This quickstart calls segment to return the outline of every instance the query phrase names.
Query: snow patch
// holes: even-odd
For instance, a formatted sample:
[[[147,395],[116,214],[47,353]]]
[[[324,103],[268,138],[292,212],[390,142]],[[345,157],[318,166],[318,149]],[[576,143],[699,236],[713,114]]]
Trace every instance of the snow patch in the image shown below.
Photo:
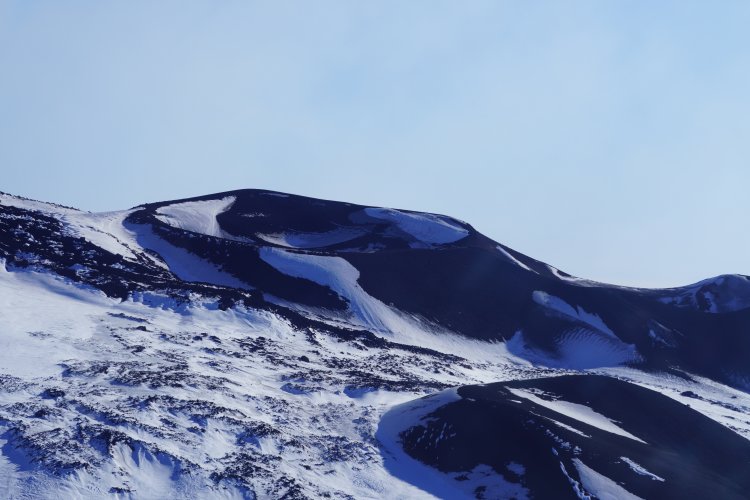
[[[497,245],[496,248],[501,254],[513,263],[522,268],[528,271],[535,272],[525,264],[521,262],[521,261],[517,259],[500,245]]]
[[[142,248],[152,250],[160,255],[172,273],[183,281],[198,282],[243,289],[251,289],[252,287],[210,262],[203,259],[185,249],[174,245],[156,235],[148,225],[137,225],[133,224],[128,226],[135,233],[138,243]]]
[[[637,437],[618,426],[614,421],[584,405],[560,400],[547,400],[541,398],[529,390],[514,388],[507,389],[516,396],[526,399],[534,403],[556,412],[607,432],[615,434],[646,444],[646,442]]]
[[[306,279],[330,288],[335,292],[348,301],[351,313],[358,324],[375,329],[376,331],[396,333],[402,330],[407,326],[405,320],[383,303],[366,293],[358,283],[359,271],[347,261],[340,257],[297,253],[277,248],[263,247],[260,251],[260,258],[281,272],[290,276]]]
[[[554,419],[547,417],[543,417],[550,421],[554,424],[559,427],[567,430],[586,438],[591,438],[591,436],[586,434],[579,430],[573,427],[566,424],[560,422]]]
[[[522,331],[517,331],[505,344],[509,353],[533,363],[553,368],[573,369],[580,370],[621,365],[627,363],[639,361],[641,357],[634,345],[614,340],[609,337],[598,332],[584,328],[576,328],[563,333],[557,341],[557,352],[552,353],[533,348],[526,342]]]
[[[572,306],[560,298],[551,295],[543,291],[537,291],[532,292],[532,298],[536,303],[563,315],[580,321],[588,325],[598,331],[605,334],[618,341],[620,340],[598,315],[589,313],[579,306]]]
[[[584,328],[577,328],[563,333],[557,343],[560,358],[563,362],[558,366],[579,369],[585,369],[606,366],[612,366],[639,361],[641,358],[635,345],[625,343],[600,334]]]
[[[629,492],[615,482],[611,479],[595,471],[587,466],[579,459],[575,458],[573,462],[577,470],[584,488],[601,500],[642,500],[641,498]]]
[[[67,214],[78,214],[82,213],[80,210],[76,209],[34,200],[8,194],[4,193],[0,193],[0,205],[10,206],[27,210],[32,210],[54,215]]]
[[[217,220],[217,216],[231,208],[237,198],[233,196],[228,196],[221,199],[195,201],[179,203],[160,207],[156,210],[156,218],[173,227],[187,231],[214,237],[226,239],[234,239],[222,230]]]
[[[750,441],[750,421],[747,417],[750,412],[750,395],[746,392],[691,373],[687,374],[690,378],[684,378],[665,374],[647,372],[628,367],[609,367],[605,369],[599,369],[595,373],[611,376],[657,392],[663,395],[687,405]]]
[[[92,318],[105,306],[114,302],[99,292],[87,291],[68,284],[50,274],[24,271],[8,272],[3,264],[0,269],[0,310],[2,314],[2,334],[0,338],[0,373],[20,377],[59,376],[62,370],[60,364],[66,359],[87,357],[85,344],[96,334],[97,326]],[[54,348],[50,348],[50,337],[55,339]]]
[[[423,243],[437,245],[451,243],[459,240],[469,235],[469,231],[448,217],[432,214],[421,213],[419,214],[391,209],[370,207],[363,210],[370,217],[390,222],[394,224],[402,231],[410,235]]]
[[[67,227],[70,232],[111,253],[133,260],[137,259],[136,253],[139,248],[134,234],[126,229],[123,221],[135,210],[100,213],[88,213],[82,212],[63,215],[60,219]]]
[[[295,232],[275,234],[256,234],[257,237],[269,243],[280,246],[291,248],[301,249],[322,248],[346,242],[358,237],[365,233],[362,230],[341,228],[331,231],[319,233],[299,233]]]
[[[461,400],[456,389],[450,389],[445,391],[413,401],[410,401],[394,406],[381,417],[376,434],[380,447],[386,469],[395,477],[415,486],[423,497],[430,498],[464,498],[465,494],[454,479],[422,463],[408,455],[403,449],[400,434],[404,431],[412,427],[421,425],[423,418],[444,405]]]
[[[653,480],[664,482],[664,479],[648,471],[648,470],[632,460],[624,456],[621,456],[620,459],[628,465],[636,474],[645,476],[649,477]]]

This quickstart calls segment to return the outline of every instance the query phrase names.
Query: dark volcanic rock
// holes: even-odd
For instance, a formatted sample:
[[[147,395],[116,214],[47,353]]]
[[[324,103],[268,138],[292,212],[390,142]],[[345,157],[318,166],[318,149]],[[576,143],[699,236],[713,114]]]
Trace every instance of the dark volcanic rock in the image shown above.
[[[626,382],[604,376],[580,375],[462,387],[458,391],[458,398],[431,410],[399,433],[403,448],[410,456],[453,477],[459,483],[464,481],[493,498],[521,487],[533,498],[576,498],[581,491],[601,495],[590,477],[605,476],[612,483],[642,498],[745,498],[750,488],[750,442],[725,427],[684,405],[658,393]],[[403,418],[405,411],[402,407],[385,416],[385,420]],[[490,475],[476,474],[484,468],[492,471]]]

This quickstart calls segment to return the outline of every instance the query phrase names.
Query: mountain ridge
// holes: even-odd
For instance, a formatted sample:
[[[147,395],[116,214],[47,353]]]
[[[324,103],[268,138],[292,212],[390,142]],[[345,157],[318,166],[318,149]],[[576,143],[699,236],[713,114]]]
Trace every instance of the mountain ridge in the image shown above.
[[[99,214],[118,213],[183,202],[198,201],[247,193],[268,193],[274,195],[280,195],[316,201],[324,201],[330,203],[340,203],[361,208],[374,207],[369,205],[365,205],[330,199],[321,199],[313,197],[259,188],[241,188],[233,190],[224,191],[203,195],[199,195],[165,201],[153,202],[145,202],[126,209],[101,211],[91,211],[58,203],[45,201],[2,191],[0,194],[23,201],[31,202],[88,214]],[[709,284],[718,280],[730,278],[737,278],[750,281],[750,276],[739,273],[724,273],[703,278],[697,281],[675,286],[657,287],[649,287],[625,285],[604,281],[598,281],[585,278],[577,277],[558,268],[554,268],[556,272],[560,273],[566,277],[589,282],[596,284],[635,290],[652,291],[680,290],[700,285]],[[519,257],[532,260],[536,263],[549,267],[553,266],[528,256],[504,244],[491,239],[477,230],[469,223],[444,214],[433,212],[425,212],[402,208],[391,208],[396,210],[434,215],[451,218],[465,224],[503,248],[507,252],[512,253],[514,258]]]
[[[651,490],[639,471],[616,454],[622,443],[586,430],[581,453],[571,452],[562,470],[538,453],[509,463],[460,464],[470,469],[442,471],[443,450],[433,463],[409,439],[429,429],[429,412],[387,436],[378,430],[393,407],[421,408],[439,394],[463,395],[482,387],[569,376],[606,378],[605,387],[643,387],[643,391],[622,389],[644,404],[669,407],[679,421],[710,420],[707,429],[721,434],[725,450],[742,450],[750,436],[750,337],[750,288],[742,275],[721,276],[676,289],[642,289],[614,286],[576,278],[489,239],[467,223],[444,215],[359,205],[258,190],[239,190],[143,205],[124,211],[92,213],[0,193],[0,311],[6,319],[0,360],[0,462],[0,494],[10,498],[52,497],[60,487],[83,498],[193,498],[268,498],[351,497],[446,498],[523,496],[537,488],[539,473],[554,481],[557,496],[602,494],[617,480],[629,494]],[[607,423],[619,411],[609,402],[602,408],[579,409],[574,416],[545,416],[579,430],[598,412]],[[444,490],[431,490],[405,472],[414,468],[439,474]],[[460,419],[485,419],[499,410],[492,403],[470,406]],[[676,468],[663,473],[644,467],[664,480],[659,493],[678,492]],[[718,471],[706,480],[732,495],[738,491],[733,478]],[[571,440],[548,426],[539,439],[558,448]],[[485,444],[506,454],[502,439],[493,438]],[[558,399],[572,398],[577,387],[560,388]],[[747,466],[743,452],[731,451],[741,471]],[[532,401],[565,412],[566,404]],[[647,459],[623,454],[642,467]],[[590,455],[589,448],[608,452]]]

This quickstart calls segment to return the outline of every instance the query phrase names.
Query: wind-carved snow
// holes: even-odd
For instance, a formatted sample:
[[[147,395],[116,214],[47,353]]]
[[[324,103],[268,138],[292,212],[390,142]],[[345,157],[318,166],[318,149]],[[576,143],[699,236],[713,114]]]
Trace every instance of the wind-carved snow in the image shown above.
[[[646,476],[656,481],[664,482],[665,480],[659,476],[652,473],[642,466],[625,456],[621,456],[620,459],[628,465],[636,474]]]
[[[508,341],[509,349],[517,355],[532,357],[535,361],[549,366],[582,369],[610,366],[639,361],[641,357],[635,345],[623,342],[604,322],[598,315],[590,313],[579,306],[572,306],[563,300],[539,290],[532,292],[533,301],[556,314],[586,325],[579,327],[574,327],[560,333],[557,339],[557,353],[553,355],[528,349],[525,345],[522,332],[518,332]]]
[[[556,412],[597,428],[601,430],[615,434],[646,444],[644,441],[618,426],[614,421],[584,405],[561,400],[549,400],[541,398],[529,390],[514,388],[507,389],[516,396],[527,400]]]
[[[107,212],[103,213],[91,213],[75,209],[0,193],[0,205],[11,206],[28,210],[38,211],[57,218],[62,221],[68,233],[83,238],[99,247],[128,259],[135,259],[138,246],[133,237],[123,226],[123,220],[135,210]]]
[[[598,315],[589,313],[579,306],[572,306],[563,300],[559,298],[542,291],[537,290],[532,293],[533,300],[538,304],[564,315],[582,322],[618,341],[620,340]]]
[[[269,247],[262,247],[259,253],[261,258],[279,271],[290,276],[306,279],[330,288],[348,302],[351,315],[350,320],[358,327],[364,327],[377,332],[394,334],[394,340],[408,345],[419,346],[429,345],[433,348],[445,352],[453,353],[459,356],[468,356],[483,363],[511,359],[514,364],[523,365],[524,361],[516,358],[507,349],[504,343],[489,343],[474,339],[469,339],[443,330],[393,309],[379,300],[369,295],[358,283],[359,271],[347,261],[340,257],[310,254]]]
[[[450,389],[414,401],[410,401],[394,406],[381,418],[376,435],[383,451],[386,468],[397,477],[420,488],[427,498],[475,498],[477,489],[484,492],[483,498],[529,498],[529,492],[522,484],[509,481],[488,466],[481,463],[471,470],[455,474],[442,473],[437,469],[426,465],[407,454],[403,448],[401,434],[408,429],[422,426],[430,419],[429,415],[439,408],[462,399],[456,389]],[[518,463],[512,462],[507,465],[508,470],[518,476],[523,476],[526,471],[524,466]],[[443,438],[446,434],[445,427],[437,439]]]
[[[34,200],[8,194],[4,193],[0,193],[0,205],[11,206],[27,210],[39,211],[44,213],[57,215],[62,214],[79,214],[86,213],[77,209]]]
[[[723,275],[704,280],[689,286],[657,290],[661,302],[672,305],[696,309],[716,314],[733,312],[750,308],[750,277],[739,275]]]
[[[260,250],[260,257],[266,262],[281,272],[290,276],[306,279],[328,287],[348,301],[350,310],[356,321],[362,326],[368,327],[378,331],[396,333],[408,328],[405,319],[379,300],[366,293],[358,283],[359,271],[347,261],[340,257],[297,253],[281,249],[263,246]]]
[[[605,336],[593,334],[590,330],[583,328],[575,328],[562,334],[557,343],[559,358],[563,362],[558,365],[581,369],[595,368],[603,366],[611,366],[640,361],[641,358],[635,346]]]
[[[524,269],[528,271],[535,272],[524,263],[517,259],[506,250],[500,245],[497,245],[496,248],[499,252],[511,262]]]
[[[65,233],[73,236],[82,238],[104,250],[129,260],[136,260],[143,258],[160,267],[166,267],[162,262],[146,253],[140,252],[141,248],[136,239],[136,235],[124,226],[124,220],[137,209],[99,213],[92,213],[48,203],[30,200],[0,193],[0,205],[11,206],[28,210],[38,211],[58,219],[63,223]]]
[[[589,369],[613,366],[639,361],[641,358],[635,346],[612,340],[610,337],[585,328],[572,328],[561,333],[556,341],[557,352],[552,353],[530,346],[526,340],[523,331],[518,331],[504,343],[509,353],[532,363],[553,368],[584,370]]]
[[[599,473],[587,466],[579,459],[575,458],[573,462],[577,470],[584,488],[601,500],[642,500],[641,498],[629,492],[611,479]]]
[[[298,330],[272,312],[242,308],[223,311],[208,303],[179,303],[169,296],[120,301],[93,290],[74,286],[50,274],[25,271],[6,272],[3,265],[0,274],[0,311],[4,324],[0,343],[0,446],[0,496],[21,499],[63,497],[90,499],[123,496],[137,498],[281,498],[286,492],[303,491],[311,497],[419,498],[424,492],[392,475],[374,437],[382,414],[392,406],[449,386],[492,381],[518,373],[487,344],[466,342],[432,354],[415,349],[367,347],[342,341],[314,328]],[[302,389],[292,394],[282,389],[290,382]],[[455,357],[454,352],[465,352],[472,361]],[[486,355],[496,363],[473,361]],[[355,398],[346,393],[368,388]]]
[[[656,331],[655,328],[649,328],[648,334],[650,339],[657,345],[667,348],[672,348],[676,347],[676,341],[666,338],[665,338],[664,334],[669,334],[672,338],[675,335],[667,329],[662,325],[657,322],[654,322],[654,326],[663,332],[663,334]]]
[[[369,207],[364,209],[365,213],[370,217],[390,222],[394,224],[402,231],[410,235],[423,243],[435,245],[452,243],[466,237],[470,232],[448,217],[431,214],[406,212],[393,209]]]
[[[127,225],[133,232],[138,243],[142,248],[151,250],[159,254],[173,274],[182,280],[190,282],[200,282],[243,289],[251,289],[252,287],[227,272],[222,270],[212,263],[195,255],[187,250],[172,244],[166,240],[159,237],[154,233],[150,226],[131,224]]]
[[[309,233],[293,232],[274,234],[256,234],[257,237],[269,243],[280,246],[291,248],[303,249],[322,248],[346,242],[358,237],[365,233],[362,230],[354,228],[342,228],[334,230],[320,233]]]
[[[0,308],[2,320],[2,333],[0,337],[0,374],[15,376],[54,376],[60,373],[59,363],[66,359],[78,357],[84,352],[86,357],[91,356],[87,353],[86,344],[95,334],[97,327],[91,316],[100,313],[102,307],[115,302],[100,292],[88,291],[62,282],[51,275],[39,273],[7,272],[4,262],[0,260]],[[54,348],[50,349],[50,338],[54,338]]]
[[[124,226],[124,221],[134,210],[100,213],[75,213],[62,215],[61,219],[66,225],[69,231],[103,249],[131,260],[137,259],[136,251],[140,250],[135,235]]]
[[[0,267],[0,498],[197,498],[276,498],[301,492],[311,497],[416,498],[429,495],[417,486],[431,477],[418,468],[412,473],[416,486],[405,482],[391,456],[382,455],[375,438],[381,416],[393,406],[451,386],[550,375],[527,361],[513,358],[511,344],[495,344],[429,331],[429,327],[369,296],[357,283],[358,273],[346,260],[279,250],[274,255],[279,266],[331,287],[356,305],[355,323],[377,331],[400,332],[368,342],[348,338],[357,332],[343,328],[335,335],[321,326],[293,327],[278,310],[251,309],[241,305],[218,311],[216,297],[179,301],[166,290],[132,292],[129,299],[112,299],[95,290],[48,274]],[[609,374],[658,390],[749,438],[749,395],[696,376],[690,380],[621,368]],[[24,207],[51,214],[66,224],[64,229],[126,259],[150,258],[140,245],[148,246],[140,227],[122,227],[122,221],[130,212],[91,214],[36,202],[16,201]],[[182,277],[240,288],[241,284],[193,254],[176,254],[171,246],[160,251]],[[602,319],[574,306],[553,304],[581,324],[569,337],[597,332],[597,340],[613,338],[593,325]],[[491,472],[479,466],[472,477],[486,485]],[[585,470],[589,487],[608,480]],[[430,491],[440,497],[463,490]],[[433,353],[407,348],[429,346]],[[576,345],[568,338],[562,352]],[[207,274],[195,276],[196,268],[203,268]]]
[[[707,378],[692,374],[689,379],[661,373],[655,373],[638,370],[633,368],[620,366],[600,369],[596,373],[615,377],[657,392],[688,406],[735,432],[750,441],[750,396],[747,392],[727,386]]]
[[[179,203],[159,207],[156,211],[156,217],[161,221],[173,227],[187,231],[214,237],[228,239],[234,239],[222,230],[217,220],[218,215],[230,209],[237,199],[233,196],[228,196],[220,199],[204,200]]]
[[[465,494],[455,480],[435,469],[424,464],[408,455],[402,447],[402,441],[399,435],[402,431],[421,424],[422,418],[442,406],[461,399],[455,389],[449,389],[437,394],[423,398],[418,401],[408,401],[394,406],[383,415],[379,423],[376,436],[382,448],[386,467],[393,475],[419,488],[422,498],[462,498]]]
[[[557,426],[572,432],[586,438],[591,438],[591,436],[586,434],[583,432],[573,427],[546,416],[543,417],[550,421]]]

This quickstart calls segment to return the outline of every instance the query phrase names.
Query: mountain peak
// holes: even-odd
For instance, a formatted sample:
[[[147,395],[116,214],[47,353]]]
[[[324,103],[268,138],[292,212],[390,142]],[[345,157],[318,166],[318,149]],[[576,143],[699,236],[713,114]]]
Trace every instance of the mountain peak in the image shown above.
[[[750,436],[750,346],[747,341],[750,307],[747,276],[723,276],[678,289],[646,290],[617,287],[574,278],[485,237],[465,222],[442,215],[321,200],[260,190],[243,190],[148,204],[122,211],[93,214],[0,193],[0,312],[4,320],[0,358],[0,404],[2,497],[54,496],[63,490],[81,498],[310,497],[398,497],[488,495],[493,497],[599,495],[604,491],[648,496],[655,480],[664,495],[686,491],[672,484],[685,469],[708,489],[730,499],[747,490],[747,476],[707,462],[716,452],[744,464]],[[698,427],[708,438],[695,446],[685,445],[683,435]],[[509,428],[525,442],[503,438]]]

